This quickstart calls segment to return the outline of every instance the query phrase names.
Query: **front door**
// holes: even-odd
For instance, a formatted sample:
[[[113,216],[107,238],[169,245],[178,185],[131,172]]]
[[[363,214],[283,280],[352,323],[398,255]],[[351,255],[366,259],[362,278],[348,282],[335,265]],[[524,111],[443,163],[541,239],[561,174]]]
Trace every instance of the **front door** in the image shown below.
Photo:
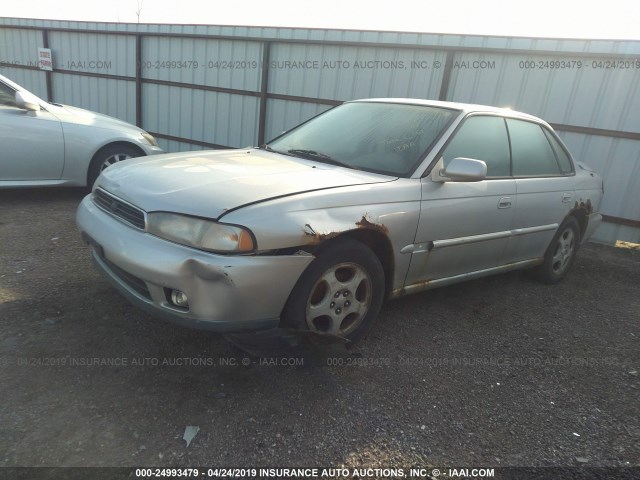
[[[468,117],[456,131],[439,157],[445,167],[452,158],[461,157],[483,160],[487,165],[487,178],[478,182],[437,182],[432,179],[433,175],[422,179],[422,195],[420,216],[410,266],[405,285],[409,286],[434,280],[450,278],[488,269],[499,265],[508,242],[516,204],[516,185],[510,174],[510,152],[505,122],[502,117],[491,115],[474,115]]]
[[[64,164],[64,138],[61,123],[55,116],[44,110],[34,112],[18,108],[15,103],[15,92],[11,87],[0,82],[0,139],[1,143],[0,160],[0,181],[39,180],[55,180],[61,177]]]

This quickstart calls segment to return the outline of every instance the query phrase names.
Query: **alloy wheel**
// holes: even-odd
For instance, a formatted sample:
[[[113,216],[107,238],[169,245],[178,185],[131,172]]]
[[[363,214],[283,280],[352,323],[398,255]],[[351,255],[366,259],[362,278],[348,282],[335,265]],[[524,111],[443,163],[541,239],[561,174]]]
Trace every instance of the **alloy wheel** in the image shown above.
[[[553,272],[557,275],[562,275],[568,267],[575,250],[575,236],[573,230],[570,228],[566,228],[558,238],[555,251],[552,260],[552,266]]]
[[[306,320],[309,330],[341,336],[346,336],[355,330],[363,321],[372,303],[372,282],[368,274],[360,265],[349,262],[335,265],[325,271],[314,285],[307,301],[306,310]]]
[[[110,166],[118,162],[128,159],[133,158],[128,154],[124,153],[121,153],[117,154],[113,154],[107,157],[103,162],[100,167],[101,172]]]

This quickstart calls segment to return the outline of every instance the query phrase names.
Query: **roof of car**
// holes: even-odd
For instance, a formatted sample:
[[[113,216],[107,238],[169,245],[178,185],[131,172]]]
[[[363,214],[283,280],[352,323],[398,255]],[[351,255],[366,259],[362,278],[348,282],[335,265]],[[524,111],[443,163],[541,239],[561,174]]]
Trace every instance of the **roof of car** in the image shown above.
[[[531,120],[538,122],[545,123],[542,119],[525,113],[512,110],[509,108],[503,108],[491,106],[474,104],[440,101],[420,99],[404,98],[372,98],[355,100],[353,102],[371,102],[390,103],[407,104],[431,106],[445,108],[460,110],[464,113],[475,113],[479,112],[492,113],[497,113],[506,116],[514,117]]]

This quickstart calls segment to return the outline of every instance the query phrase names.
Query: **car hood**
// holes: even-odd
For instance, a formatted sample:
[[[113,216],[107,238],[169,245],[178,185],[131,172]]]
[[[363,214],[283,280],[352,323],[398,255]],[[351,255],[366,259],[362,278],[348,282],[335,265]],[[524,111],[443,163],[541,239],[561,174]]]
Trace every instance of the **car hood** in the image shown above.
[[[279,197],[310,191],[346,186],[394,181],[395,177],[359,171],[249,148],[237,150],[226,150],[160,155],[129,160],[113,165],[104,171],[97,181],[99,187],[146,211],[167,211],[217,219],[226,212],[241,206]]]
[[[143,130],[127,122],[105,115],[91,111],[71,106],[58,104],[47,104],[46,109],[58,118],[62,122],[96,127],[101,128],[116,129],[120,130],[124,128],[136,131],[143,131]]]

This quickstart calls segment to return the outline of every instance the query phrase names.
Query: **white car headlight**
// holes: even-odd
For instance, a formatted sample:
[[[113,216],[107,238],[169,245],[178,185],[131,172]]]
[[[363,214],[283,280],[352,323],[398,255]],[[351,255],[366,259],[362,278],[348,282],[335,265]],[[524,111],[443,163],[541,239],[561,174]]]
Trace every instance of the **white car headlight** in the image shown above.
[[[146,132],[142,132],[141,135],[150,145],[158,147],[157,140],[152,135]]]
[[[248,253],[256,249],[254,237],[249,230],[239,226],[218,223],[213,221],[167,212],[152,212],[147,215],[147,232],[170,241],[208,251],[221,252]]]

